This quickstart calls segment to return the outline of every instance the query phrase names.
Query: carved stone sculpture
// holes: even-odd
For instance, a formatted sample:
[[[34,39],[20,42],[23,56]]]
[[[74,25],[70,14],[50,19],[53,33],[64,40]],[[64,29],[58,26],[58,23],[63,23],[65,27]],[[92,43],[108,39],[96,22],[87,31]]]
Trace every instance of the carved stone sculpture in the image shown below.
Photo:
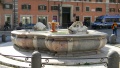
[[[79,21],[77,21],[73,23],[68,29],[69,33],[72,34],[87,34],[87,29],[89,29],[85,26],[83,26],[83,23]]]
[[[33,29],[39,31],[46,30],[46,26],[41,22],[40,22],[36,23],[37,24],[33,27],[35,28]]]

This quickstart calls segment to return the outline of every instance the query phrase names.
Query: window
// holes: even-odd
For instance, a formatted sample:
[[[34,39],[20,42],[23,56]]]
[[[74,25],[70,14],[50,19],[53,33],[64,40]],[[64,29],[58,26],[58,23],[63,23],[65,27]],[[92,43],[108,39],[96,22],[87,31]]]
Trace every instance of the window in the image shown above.
[[[90,11],[90,8],[88,7],[86,7],[86,11]]]
[[[73,0],[76,1],[83,1],[81,0]]]
[[[79,11],[81,9],[78,7],[76,7],[76,11]]]
[[[110,8],[109,11],[111,12],[115,12],[115,8]]]
[[[11,4],[4,4],[3,7],[5,9],[13,9],[13,5]]]
[[[106,18],[105,21],[108,22],[112,22],[117,21],[115,22],[120,22],[120,18]]]
[[[109,0],[110,3],[116,3],[116,0]]]
[[[32,22],[32,16],[27,15],[29,16],[25,15],[22,15],[24,16],[21,16],[21,21],[23,25],[31,24]]]
[[[53,19],[56,23],[57,21],[57,16],[53,16],[53,17],[52,21]]]
[[[27,4],[23,4],[22,7],[23,10],[30,10],[31,9],[31,5]]]
[[[96,0],[96,2],[103,2],[103,0]]]
[[[51,10],[58,10],[58,6],[51,6]]]
[[[102,8],[96,8],[96,12],[102,12]]]
[[[91,0],[85,0],[83,1],[91,2]]]
[[[48,27],[47,24],[47,16],[38,16],[38,22],[42,22],[44,25]]]
[[[44,5],[39,5],[38,8],[38,10],[46,10],[48,8]]]
[[[79,16],[76,16],[76,21],[79,21]]]

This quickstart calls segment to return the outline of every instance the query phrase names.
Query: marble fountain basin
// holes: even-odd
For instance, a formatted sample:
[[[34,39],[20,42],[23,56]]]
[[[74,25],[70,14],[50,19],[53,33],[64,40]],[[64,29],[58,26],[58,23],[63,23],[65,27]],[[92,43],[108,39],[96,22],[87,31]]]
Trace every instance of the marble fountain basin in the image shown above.
[[[14,46],[16,46],[20,48],[27,49],[32,49],[47,50],[54,52],[69,52],[84,51],[98,51],[103,47],[104,47],[107,42],[107,34],[105,33],[94,30],[87,30],[87,34],[69,34],[68,30],[66,29],[59,29],[59,31],[53,33],[49,31],[42,31],[26,30],[28,31],[24,30],[15,30],[11,32],[11,39],[14,44]]]

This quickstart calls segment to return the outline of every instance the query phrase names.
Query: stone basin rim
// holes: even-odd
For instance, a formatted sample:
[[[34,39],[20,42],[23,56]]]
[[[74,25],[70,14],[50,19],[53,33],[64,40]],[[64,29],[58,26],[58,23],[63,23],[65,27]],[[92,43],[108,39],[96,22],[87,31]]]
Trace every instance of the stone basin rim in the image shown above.
[[[88,36],[99,37],[97,36],[101,37],[106,36],[108,35],[105,33],[94,30],[87,30],[88,32],[88,34],[57,34],[51,33],[48,31],[31,31],[29,32],[21,30],[16,30],[11,32],[12,35],[23,36],[46,36],[59,37],[60,36],[61,38],[61,36],[65,37],[63,36],[68,37],[90,37]],[[61,30],[62,30],[62,29],[61,28]],[[65,29],[64,28],[64,30],[65,30]],[[40,32],[40,33],[39,34],[39,32]],[[42,32],[43,32],[43,33],[42,34]],[[90,34],[90,32],[91,32],[91,33]],[[49,33],[50,33],[50,34],[49,35]]]

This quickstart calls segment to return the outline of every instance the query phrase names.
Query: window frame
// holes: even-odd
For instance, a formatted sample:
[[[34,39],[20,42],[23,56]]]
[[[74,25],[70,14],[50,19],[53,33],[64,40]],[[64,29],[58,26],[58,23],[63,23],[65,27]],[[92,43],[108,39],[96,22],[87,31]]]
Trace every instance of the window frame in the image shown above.
[[[96,2],[103,2],[103,0],[96,0]]]
[[[109,12],[116,12],[116,9],[114,8],[109,8]]]
[[[80,11],[80,7],[78,6],[76,6],[75,9],[76,11]]]
[[[38,9],[39,11],[43,11],[47,10],[47,6],[45,5],[41,5],[43,4],[39,5],[38,4]],[[43,8],[40,8],[41,7]]]
[[[116,0],[109,0],[110,3],[116,3]]]
[[[3,9],[13,9],[13,4],[8,3],[4,3],[3,5]],[[8,6],[10,7],[7,7]]]
[[[51,8],[52,11],[55,11],[59,9],[60,8],[56,5],[52,5]]]
[[[91,12],[90,11],[90,7],[88,6],[86,6],[86,10],[85,8],[86,12]],[[87,10],[88,7],[88,11]]]
[[[21,7],[22,10],[31,10],[31,5],[29,4],[22,4]]]
[[[98,12],[102,12],[102,8],[100,7],[96,7],[95,11]]]

